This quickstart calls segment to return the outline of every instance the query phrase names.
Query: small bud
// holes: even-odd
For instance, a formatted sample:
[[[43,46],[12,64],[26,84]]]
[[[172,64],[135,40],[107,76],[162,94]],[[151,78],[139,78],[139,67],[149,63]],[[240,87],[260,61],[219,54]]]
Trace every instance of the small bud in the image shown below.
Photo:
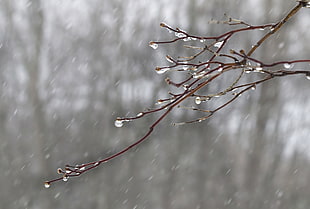
[[[167,27],[167,25],[166,24],[162,22],[161,24],[160,22],[160,27]]]
[[[58,174],[61,174],[65,172],[60,168],[58,168],[57,171]]]

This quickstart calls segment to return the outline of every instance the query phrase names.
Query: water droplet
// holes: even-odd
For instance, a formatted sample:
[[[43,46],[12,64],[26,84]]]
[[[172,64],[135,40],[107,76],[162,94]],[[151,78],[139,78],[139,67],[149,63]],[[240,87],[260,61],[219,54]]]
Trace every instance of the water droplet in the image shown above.
[[[63,180],[64,182],[68,181],[69,177],[65,175],[63,176]]]
[[[155,70],[158,74],[162,74],[168,71],[169,70],[171,69],[169,68],[164,68],[156,67]]]
[[[175,32],[175,36],[179,38],[184,38],[188,36],[181,32]]]
[[[192,38],[191,37],[187,37],[183,39],[182,40],[186,42],[192,40]]]
[[[141,112],[137,114],[137,117],[139,117],[143,116],[144,113]]]
[[[291,64],[287,63],[285,63],[284,66],[284,68],[288,69],[292,67]]]
[[[164,101],[160,99],[156,101],[158,102],[155,104],[159,105],[163,103],[164,103]]]
[[[198,79],[200,79],[206,77],[206,78],[210,76],[205,74],[207,73],[205,71],[201,71],[203,72],[193,74],[193,78]]]
[[[123,121],[120,119],[116,119],[114,125],[119,128],[123,126]]]
[[[166,60],[171,63],[176,63],[174,62],[172,57],[168,55],[166,55]]]
[[[218,72],[222,72],[223,70],[223,68],[219,68],[218,71]]]
[[[153,48],[153,49],[157,49],[158,48],[158,44],[152,41],[149,43],[149,46]]]
[[[79,168],[80,171],[83,171],[87,168],[84,167]]]
[[[308,75],[307,74],[306,79],[310,80],[310,75]]]
[[[45,188],[49,188],[51,184],[49,182],[45,182],[44,185]]]
[[[256,90],[256,85],[255,85],[251,87],[251,90]]]
[[[202,101],[200,97],[196,97],[195,99],[195,103],[198,105],[201,104]]]
[[[214,45],[214,47],[219,48],[223,45],[224,41],[218,41],[220,42],[216,42]]]
[[[257,67],[256,67],[254,71],[257,72],[259,72],[263,70],[263,68],[259,66]]]
[[[188,70],[190,67],[187,65],[183,65],[182,68],[184,71]]]

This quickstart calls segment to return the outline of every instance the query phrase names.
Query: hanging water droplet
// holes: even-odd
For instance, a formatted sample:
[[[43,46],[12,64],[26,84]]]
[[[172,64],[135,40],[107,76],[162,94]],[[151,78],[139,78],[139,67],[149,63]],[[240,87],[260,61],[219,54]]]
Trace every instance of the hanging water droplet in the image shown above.
[[[287,69],[291,68],[291,64],[287,63],[286,63],[282,66],[285,66],[283,67]]]
[[[182,32],[175,32],[175,36],[179,38],[184,38],[188,36],[186,35]]]
[[[123,121],[120,119],[116,119],[114,125],[119,128],[123,126]]]
[[[164,101],[160,99],[156,101],[158,102],[155,104],[159,105],[163,103],[164,103]]]
[[[149,46],[153,48],[153,49],[157,49],[158,48],[158,44],[152,41],[149,43]]]
[[[307,74],[306,79],[310,80],[310,75],[308,75]]]
[[[184,71],[188,70],[189,68],[189,66],[187,65],[183,65],[182,68]]]
[[[164,68],[156,67],[155,70],[158,74],[162,74],[168,71],[169,70],[171,69],[169,68]]]
[[[210,76],[205,74],[207,73],[204,71],[201,72],[193,74],[193,78],[198,79],[200,79],[206,77],[206,78]]]
[[[137,114],[137,117],[139,117],[143,116],[144,113],[141,112]]]
[[[263,70],[263,68],[259,66],[257,67],[256,67],[254,71],[257,72],[259,72]]]
[[[85,167],[78,168],[80,169],[78,170],[82,171],[86,169]]]
[[[50,187],[50,183],[49,182],[45,182],[44,185],[45,188],[49,188]]]
[[[65,182],[68,181],[69,177],[65,175],[64,175],[62,180]]]
[[[220,42],[216,42],[214,45],[214,47],[219,48],[223,45],[224,41],[218,41]]]
[[[251,87],[251,90],[256,90],[256,85],[255,85]]]
[[[198,105],[201,104],[202,101],[200,97],[196,97],[195,99],[195,103]]]
[[[223,68],[219,68],[218,71],[218,72],[222,72],[223,70]]]
[[[192,38],[191,37],[187,37],[183,39],[182,40],[186,42],[192,40]]]

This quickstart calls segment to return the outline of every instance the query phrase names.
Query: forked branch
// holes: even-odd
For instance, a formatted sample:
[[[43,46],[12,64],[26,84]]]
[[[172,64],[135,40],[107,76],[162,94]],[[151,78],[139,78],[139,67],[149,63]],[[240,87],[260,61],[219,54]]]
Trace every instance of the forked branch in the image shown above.
[[[157,107],[143,111],[132,117],[117,118],[115,122],[115,127],[122,127],[124,122],[136,120],[150,114],[162,112],[160,116],[150,125],[146,133],[137,141],[112,155],[106,158],[96,161],[75,165],[65,165],[64,169],[58,169],[57,172],[62,176],[45,182],[45,187],[49,187],[54,182],[62,180],[66,181],[71,177],[79,176],[84,173],[97,167],[123,154],[147,139],[162,120],[173,110],[179,108],[201,112],[202,116],[198,118],[184,122],[177,122],[172,124],[179,125],[204,121],[212,116],[217,112],[229,105],[245,92],[255,88],[260,84],[278,77],[293,75],[303,75],[310,80],[310,71],[306,69],[304,70],[294,70],[293,65],[299,63],[310,63],[310,59],[292,60],[279,61],[271,63],[266,63],[252,56],[255,51],[271,36],[282,28],[284,24],[296,14],[303,7],[310,7],[309,1],[297,1],[297,4],[285,17],[275,24],[251,25],[243,21],[229,18],[225,21],[215,23],[227,24],[238,28],[224,33],[217,36],[199,36],[190,34],[185,31],[178,28],[174,28],[164,23],[159,24],[161,27],[166,29],[176,37],[166,41],[154,41],[150,42],[150,46],[155,49],[160,45],[171,44],[184,41],[191,44],[183,45],[187,49],[193,51],[192,55],[173,57],[167,54],[166,59],[170,64],[162,67],[156,67],[155,71],[160,74],[168,72],[187,73],[187,77],[182,81],[177,83],[169,78],[165,79],[166,83],[179,89],[179,93],[168,92],[169,97],[157,101]],[[243,50],[237,51],[227,48],[233,36],[237,36],[242,32],[256,31],[257,30],[262,30],[267,32],[247,51]],[[235,76],[227,86],[220,90],[214,93],[210,93],[207,88],[215,83],[217,79],[223,79],[228,73]],[[225,101],[211,109],[200,108],[204,102],[210,103],[220,96]],[[183,103],[191,100],[195,101],[196,106],[184,106]],[[207,60],[203,59],[202,55],[209,58]],[[251,76],[258,73],[261,76]],[[246,83],[241,83],[241,81],[250,81]]]

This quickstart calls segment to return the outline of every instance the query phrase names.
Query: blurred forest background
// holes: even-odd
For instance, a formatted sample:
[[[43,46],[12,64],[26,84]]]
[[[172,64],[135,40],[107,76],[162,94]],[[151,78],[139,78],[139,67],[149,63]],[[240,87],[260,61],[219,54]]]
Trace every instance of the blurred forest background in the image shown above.
[[[164,97],[169,89],[163,81],[165,76],[156,74],[154,68],[165,63],[165,54],[176,55],[183,51],[181,47],[160,46],[156,51],[147,45],[150,40],[168,40],[172,35],[158,26],[161,21],[175,27],[179,27],[193,34],[214,35],[230,30],[228,26],[207,23],[212,19],[224,20],[224,13],[252,24],[275,22],[284,16],[296,4],[295,0],[238,0],[234,1],[226,0],[89,0],[48,1],[38,0],[1,0],[0,5],[0,97],[0,174],[0,207],[8,209],[27,208],[31,209],[66,208],[171,209],[202,209],[206,208],[255,209],[273,208],[290,209],[308,209],[310,205],[310,161],[309,157],[310,119],[310,82],[304,76],[286,77],[263,84],[254,91],[245,94],[237,101],[206,122],[178,127],[171,126],[171,121],[182,121],[198,113],[185,111],[181,114],[173,114],[160,125],[145,143],[121,157],[77,178],[54,184],[48,189],[44,189],[43,182],[58,176],[55,170],[67,164],[83,163],[105,157],[128,145],[143,135],[155,117],[149,116],[120,128],[113,126],[116,116],[134,115],[145,108],[153,106],[157,99]],[[267,62],[297,59],[309,59],[310,49],[310,9],[302,9],[295,17],[257,51],[254,56]],[[264,33],[259,31],[236,39],[234,50],[247,49]]]

